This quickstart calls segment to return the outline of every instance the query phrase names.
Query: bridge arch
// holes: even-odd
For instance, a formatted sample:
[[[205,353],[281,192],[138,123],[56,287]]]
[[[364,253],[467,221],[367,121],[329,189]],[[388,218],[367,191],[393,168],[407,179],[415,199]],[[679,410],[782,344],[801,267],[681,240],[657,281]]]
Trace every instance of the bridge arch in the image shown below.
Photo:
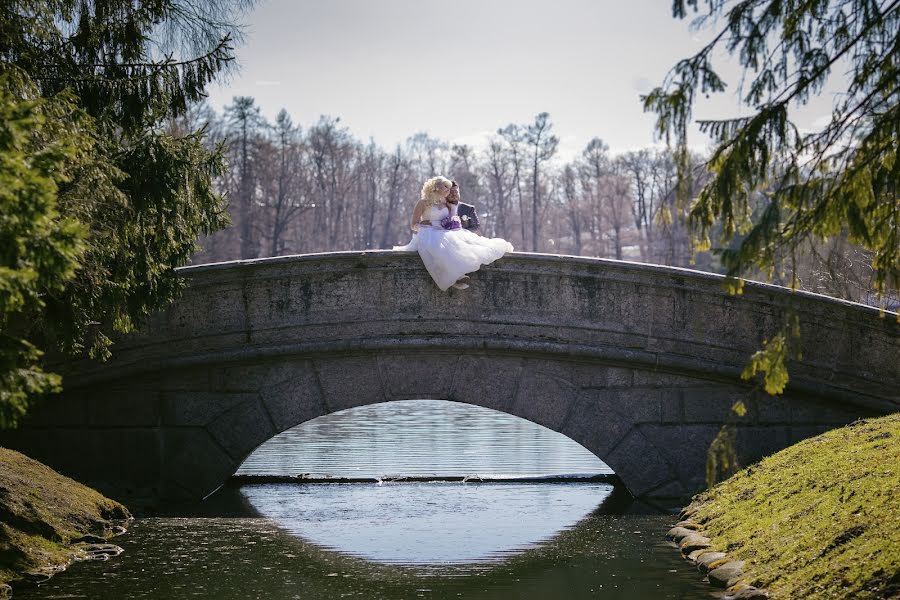
[[[370,252],[302,256],[193,267],[182,271],[191,281],[181,301],[151,319],[144,331],[118,341],[114,360],[104,364],[81,362],[67,365],[64,396],[43,404],[20,431],[4,434],[1,441],[116,495],[198,499],[216,489],[260,443],[293,426],[340,409],[394,400],[420,398],[453,400],[483,406],[527,419],[572,438],[609,465],[634,495],[649,497],[682,497],[703,487],[707,449],[738,398],[750,409],[738,426],[738,450],[745,463],[804,438],[863,416],[894,411],[900,407],[900,330],[894,317],[882,319],[870,308],[764,285],[748,285],[742,298],[727,297],[717,276],[684,270],[595,259],[514,254],[475,274],[471,290],[438,292],[414,253]],[[781,399],[764,396],[738,378],[745,359],[780,320],[788,301],[799,312],[804,338],[803,358],[791,365],[792,385]]]

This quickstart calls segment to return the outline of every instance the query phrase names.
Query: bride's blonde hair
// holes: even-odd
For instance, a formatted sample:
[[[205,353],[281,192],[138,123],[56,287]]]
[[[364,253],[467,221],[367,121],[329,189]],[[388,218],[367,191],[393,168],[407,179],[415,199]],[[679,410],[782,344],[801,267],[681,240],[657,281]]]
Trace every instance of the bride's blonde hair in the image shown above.
[[[441,176],[437,176],[426,181],[423,186],[421,192],[421,199],[433,205],[441,204],[452,186],[452,182],[448,178]]]

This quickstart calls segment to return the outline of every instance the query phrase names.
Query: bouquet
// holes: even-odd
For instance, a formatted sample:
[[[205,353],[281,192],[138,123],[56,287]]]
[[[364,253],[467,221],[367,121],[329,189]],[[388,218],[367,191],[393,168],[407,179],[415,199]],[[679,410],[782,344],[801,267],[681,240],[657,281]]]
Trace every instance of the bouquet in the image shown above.
[[[441,219],[440,223],[443,228],[448,230],[452,230],[461,229],[461,224],[459,216],[450,216],[448,215]]]

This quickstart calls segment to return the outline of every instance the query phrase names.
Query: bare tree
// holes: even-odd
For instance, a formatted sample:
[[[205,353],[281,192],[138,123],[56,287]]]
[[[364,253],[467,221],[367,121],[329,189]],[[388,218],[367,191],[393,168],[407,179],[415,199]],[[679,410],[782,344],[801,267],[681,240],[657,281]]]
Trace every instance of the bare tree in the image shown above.
[[[519,125],[511,124],[503,128],[498,130],[498,134],[505,140],[509,148],[513,170],[513,186],[516,192],[518,203],[521,233],[521,242],[524,247],[527,239],[526,232],[526,214],[523,197],[522,188],[522,177],[524,154],[523,148],[524,138],[524,133],[522,129]]]
[[[541,165],[554,157],[558,147],[558,138],[550,133],[552,126],[549,120],[549,114],[544,112],[537,115],[534,122],[526,127],[524,140],[531,148],[532,170],[532,251],[537,252],[539,248],[539,235],[542,210],[541,204],[540,169]]]
[[[511,169],[510,153],[504,145],[501,139],[496,138],[491,140],[485,152],[485,169],[487,173],[487,187],[490,193],[490,211],[494,218],[493,230],[501,237],[508,238],[507,224],[509,197],[513,183],[510,173]]]
[[[571,164],[567,164],[563,169],[561,176],[561,183],[562,193],[573,238],[573,252],[577,255],[582,255],[582,238],[583,220],[582,209],[583,211],[581,196],[578,189],[578,179],[575,168]]]
[[[304,212],[313,208],[313,203],[307,200],[303,186],[299,184],[301,175],[306,168],[304,150],[301,140],[302,132],[293,123],[287,112],[282,109],[277,116],[272,132],[268,164],[261,165],[261,169],[265,175],[261,183],[263,188],[263,204],[269,215],[269,256],[276,256],[285,252],[284,236],[290,224]]]
[[[354,168],[353,161],[357,146],[347,130],[339,126],[339,119],[322,116],[308,134],[317,193],[316,227],[325,232],[329,247],[337,247],[342,233],[349,230],[344,221],[347,207],[346,194],[352,187],[358,174]]]
[[[582,188],[587,198],[589,221],[588,225],[591,236],[593,254],[600,256],[606,256],[606,250],[604,240],[604,213],[600,191],[601,181],[610,171],[609,147],[599,138],[595,137],[589,141],[582,153],[579,169]]]
[[[385,248],[389,246],[394,233],[398,228],[398,222],[403,224],[402,231],[406,234],[406,218],[396,218],[402,201],[401,197],[410,177],[410,164],[398,144],[387,162],[388,174],[388,181],[386,191],[387,198],[380,247]]]
[[[602,177],[599,182],[598,191],[602,204],[604,216],[613,232],[613,240],[615,251],[615,259],[623,260],[623,232],[631,222],[631,196],[630,183],[625,176],[609,174]]]
[[[235,168],[236,185],[234,191],[238,206],[237,217],[240,234],[240,257],[244,259],[257,257],[259,253],[259,244],[254,233],[254,198],[256,190],[255,165],[255,149],[264,121],[252,97],[241,96],[233,98],[233,104],[225,109],[225,117],[229,127],[229,138],[234,139],[236,143],[229,146],[235,150],[231,162]]]

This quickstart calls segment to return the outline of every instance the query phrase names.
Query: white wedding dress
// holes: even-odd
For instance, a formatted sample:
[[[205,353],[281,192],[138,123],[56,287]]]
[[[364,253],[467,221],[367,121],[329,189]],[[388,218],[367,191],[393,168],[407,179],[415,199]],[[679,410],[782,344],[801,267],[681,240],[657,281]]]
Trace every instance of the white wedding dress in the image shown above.
[[[439,288],[444,292],[466,274],[476,271],[483,265],[490,264],[513,250],[512,244],[502,238],[486,238],[463,228],[451,230],[444,229],[440,224],[441,220],[448,215],[455,216],[457,206],[453,205],[452,215],[447,207],[430,207],[423,212],[422,219],[431,221],[431,225],[418,225],[418,233],[413,235],[410,243],[404,246],[395,246],[393,250],[418,251],[427,270]]]

